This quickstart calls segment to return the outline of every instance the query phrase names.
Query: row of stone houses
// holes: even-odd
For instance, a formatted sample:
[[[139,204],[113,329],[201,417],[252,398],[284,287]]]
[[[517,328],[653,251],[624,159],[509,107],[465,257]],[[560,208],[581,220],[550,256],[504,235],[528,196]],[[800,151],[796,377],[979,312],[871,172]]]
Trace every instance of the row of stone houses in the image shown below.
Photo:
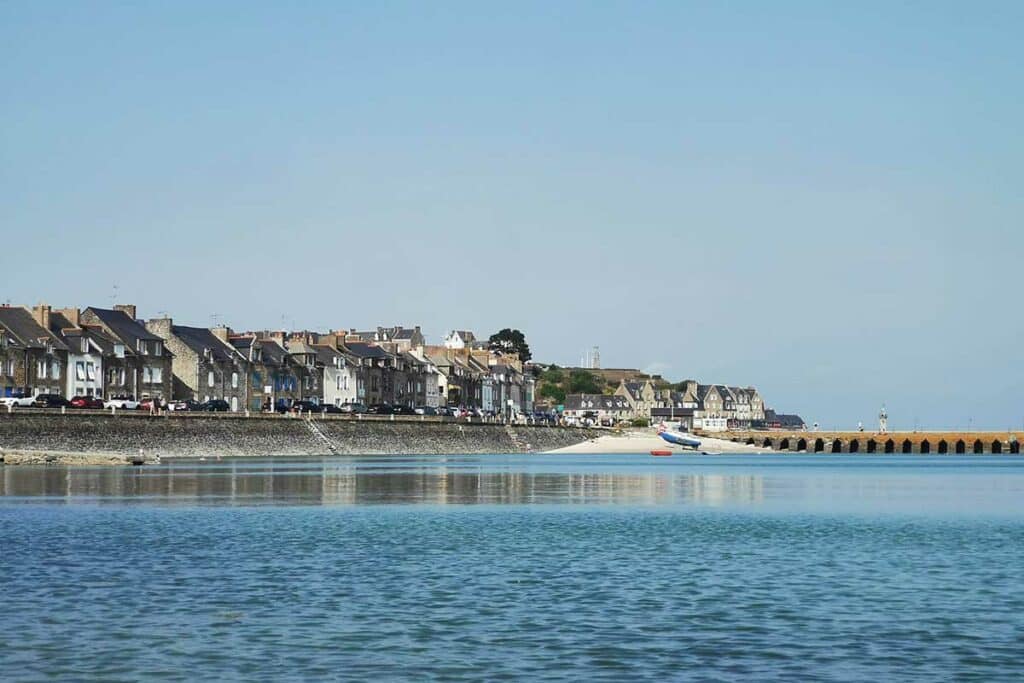
[[[612,395],[574,394],[566,395],[563,416],[571,420],[589,419],[600,422],[617,422],[641,419],[655,423],[664,421],[682,425],[686,429],[699,429],[705,431],[723,431],[731,429],[770,427],[775,426],[774,412],[766,408],[763,399],[755,388],[708,384],[701,384],[693,380],[686,380],[676,389],[659,389],[650,379],[641,381],[621,381]]]
[[[339,406],[351,403],[441,407],[458,406],[509,417],[532,412],[534,379],[524,371],[518,356],[491,352],[468,331],[453,331],[440,346],[427,345],[419,327],[379,327],[373,331],[337,330],[326,333],[269,331],[236,332],[225,326],[210,328],[177,325],[170,316],[140,320],[133,305],[61,309],[43,305],[32,308],[6,306],[0,309],[0,393],[11,395],[59,394],[69,398],[76,395],[206,401],[224,399],[233,411],[259,411],[303,401]]]
[[[657,389],[651,380],[640,382],[621,382],[614,394],[628,399],[634,410],[634,417],[647,418],[655,422],[667,420],[681,424],[686,428],[714,431],[765,426],[765,407],[763,399],[755,388],[700,383],[694,380],[684,380],[677,389]]]

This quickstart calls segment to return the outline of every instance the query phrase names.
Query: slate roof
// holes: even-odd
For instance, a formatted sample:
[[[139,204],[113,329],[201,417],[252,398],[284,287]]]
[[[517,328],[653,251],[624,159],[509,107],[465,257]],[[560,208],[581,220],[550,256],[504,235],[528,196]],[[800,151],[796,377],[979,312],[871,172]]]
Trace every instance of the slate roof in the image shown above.
[[[313,345],[312,348],[317,355],[317,361],[326,366],[332,367],[336,367],[336,359],[340,358],[344,359],[345,355],[332,346],[326,345]]]
[[[365,342],[346,342],[345,347],[355,356],[362,359],[386,359],[392,356],[382,348],[374,344],[370,344]]]
[[[207,328],[191,327],[174,325],[171,332],[184,344],[203,358],[208,348],[213,360],[220,363],[237,359],[238,353],[233,347],[227,345]]]
[[[41,326],[35,319],[30,311],[22,307],[0,306],[0,322],[17,344],[29,348],[44,348],[47,343],[51,344],[55,349],[68,350],[64,342],[50,331]]]
[[[163,342],[162,338],[148,331],[144,325],[133,319],[124,312],[117,310],[90,307],[86,310],[92,311],[96,316],[109,330],[117,338],[132,352],[138,352],[138,340]]]
[[[568,394],[565,398],[564,406],[565,410],[582,411],[589,410],[611,412],[625,412],[631,410],[630,404],[623,396],[609,396],[601,394]]]

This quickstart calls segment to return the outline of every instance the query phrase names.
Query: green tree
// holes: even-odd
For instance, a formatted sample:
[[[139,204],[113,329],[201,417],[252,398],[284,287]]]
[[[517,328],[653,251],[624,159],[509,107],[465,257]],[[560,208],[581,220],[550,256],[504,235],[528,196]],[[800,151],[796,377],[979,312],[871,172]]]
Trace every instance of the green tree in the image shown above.
[[[561,384],[565,378],[564,374],[561,369],[553,365],[546,370],[540,377],[543,382],[555,384]]]
[[[569,376],[569,388],[567,393],[587,393],[598,394],[602,393],[602,385],[594,375],[584,370],[572,370]]]
[[[505,328],[490,336],[489,341],[489,346],[490,350],[505,353],[517,353],[521,361],[525,362],[531,359],[532,357],[529,347],[522,332],[517,329]]]
[[[539,391],[540,397],[553,399],[558,404],[564,404],[566,391],[556,384],[544,384]]]

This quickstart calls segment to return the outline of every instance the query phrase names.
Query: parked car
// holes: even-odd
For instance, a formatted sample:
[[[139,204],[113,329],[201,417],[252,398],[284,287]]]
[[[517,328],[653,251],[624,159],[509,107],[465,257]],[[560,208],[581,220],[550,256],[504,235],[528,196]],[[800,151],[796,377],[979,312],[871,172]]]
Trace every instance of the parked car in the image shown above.
[[[170,402],[167,407],[168,410],[178,412],[194,411],[198,410],[201,404],[195,400],[189,399],[179,400]]]
[[[385,403],[377,403],[369,406],[366,412],[369,414],[388,415],[393,414],[394,411],[392,405]]]
[[[416,415],[418,414],[414,408],[406,405],[400,405],[398,406],[394,406],[393,410],[393,414],[400,415]]]
[[[35,396],[26,396],[22,394],[12,396],[0,398],[0,405],[7,407],[13,406],[14,407],[32,407]]]
[[[222,399],[212,399],[199,405],[197,410],[203,412],[228,412],[230,409],[228,402]]]
[[[320,412],[321,406],[310,401],[304,400],[297,400],[291,403],[291,410],[294,412],[300,412],[304,413],[309,412]]]
[[[343,413],[360,414],[367,412],[367,407],[361,403],[356,402],[352,403],[343,404],[340,409]]]
[[[137,410],[141,404],[131,396],[116,396],[105,401],[104,402],[104,408],[108,409],[113,408],[128,410]]]
[[[438,409],[430,406],[419,406],[414,409],[416,414],[421,415],[432,416],[436,416],[439,414]]]
[[[67,407],[70,403],[64,398],[57,394],[50,394],[45,393],[36,395],[31,406],[41,408],[56,408]]]
[[[320,412],[327,414],[340,414],[344,412],[341,408],[332,404],[324,404],[320,406]]]
[[[80,409],[98,409],[102,410],[104,407],[104,403],[102,399],[96,396],[89,396],[81,395],[70,398],[70,407]]]

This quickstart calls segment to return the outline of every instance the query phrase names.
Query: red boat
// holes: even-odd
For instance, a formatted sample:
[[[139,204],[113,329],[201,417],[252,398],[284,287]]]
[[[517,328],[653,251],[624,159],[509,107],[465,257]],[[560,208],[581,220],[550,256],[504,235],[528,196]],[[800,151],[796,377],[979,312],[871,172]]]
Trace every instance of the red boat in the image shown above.
[[[651,450],[650,453],[653,456],[671,456],[673,451],[669,450]]]

